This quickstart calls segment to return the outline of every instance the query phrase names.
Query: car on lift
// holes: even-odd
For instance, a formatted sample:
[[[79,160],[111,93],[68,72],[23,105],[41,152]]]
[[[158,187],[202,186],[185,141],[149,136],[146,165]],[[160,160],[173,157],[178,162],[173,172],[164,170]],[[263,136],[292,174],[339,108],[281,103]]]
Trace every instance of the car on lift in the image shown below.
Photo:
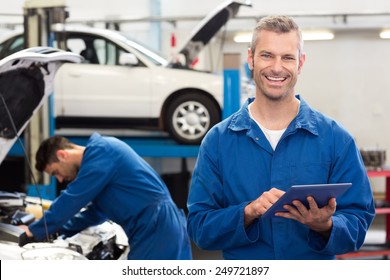
[[[80,64],[65,64],[58,72],[55,82],[54,109],[55,124],[57,129],[66,128],[112,129],[121,130],[131,128],[164,131],[180,144],[199,144],[208,130],[215,124],[220,121],[223,108],[223,76],[219,74],[191,69],[191,65],[199,53],[228,21],[235,16],[242,5],[250,6],[247,1],[226,1],[210,13],[193,31],[188,41],[174,57],[181,57],[181,62],[167,60],[156,53],[116,31],[95,28],[83,26],[55,25],[51,28],[57,41],[65,40],[67,49],[80,54],[86,59]],[[24,47],[23,31],[15,31],[0,38],[0,59]]]

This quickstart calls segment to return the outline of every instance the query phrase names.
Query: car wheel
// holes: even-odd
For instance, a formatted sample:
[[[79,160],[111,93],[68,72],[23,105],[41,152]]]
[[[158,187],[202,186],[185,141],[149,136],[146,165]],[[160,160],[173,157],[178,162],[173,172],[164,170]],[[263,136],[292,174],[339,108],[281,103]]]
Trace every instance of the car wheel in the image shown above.
[[[209,129],[214,125],[221,120],[221,114],[219,108],[213,100],[207,96],[197,93],[190,93],[177,96],[170,103],[167,108],[165,118],[166,129],[173,139],[182,144],[199,144]]]

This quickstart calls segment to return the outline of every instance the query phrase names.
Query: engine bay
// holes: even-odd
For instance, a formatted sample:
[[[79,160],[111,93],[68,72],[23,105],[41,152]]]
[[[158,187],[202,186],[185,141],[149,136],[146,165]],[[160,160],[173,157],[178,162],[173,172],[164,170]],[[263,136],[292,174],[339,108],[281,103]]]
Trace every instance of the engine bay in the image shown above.
[[[36,242],[27,237],[23,229],[18,225],[28,225],[35,221],[40,211],[35,209],[46,209],[40,205],[39,199],[26,197],[26,194],[17,192],[8,192],[0,191],[0,241],[4,246],[9,245],[9,250],[18,250],[22,247],[21,254],[21,259],[46,259],[50,257],[43,255],[39,252],[47,252],[47,249],[56,249],[61,250],[61,256],[65,257],[69,256],[73,259],[106,260],[127,259],[128,247],[127,239],[121,227],[111,221],[107,221],[102,224],[88,228],[70,237],[66,237],[59,235],[55,235],[49,236],[49,240],[44,242]],[[0,259],[7,259],[8,254],[3,254],[0,251]]]

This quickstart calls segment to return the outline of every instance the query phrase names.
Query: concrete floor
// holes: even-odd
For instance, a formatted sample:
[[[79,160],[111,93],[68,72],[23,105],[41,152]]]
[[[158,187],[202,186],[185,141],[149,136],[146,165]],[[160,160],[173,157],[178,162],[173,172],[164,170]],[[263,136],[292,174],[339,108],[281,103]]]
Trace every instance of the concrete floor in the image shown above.
[[[385,215],[378,215],[375,219],[372,225],[367,233],[366,238],[364,243],[365,245],[376,244],[384,244],[386,239],[385,222]],[[195,244],[192,244],[193,260],[223,260],[222,256],[221,251],[208,251],[199,249]],[[387,259],[382,256],[373,256],[371,257],[359,258],[360,260],[365,259]],[[390,257],[386,258],[390,260]],[[356,259],[358,258],[353,258]]]
[[[192,244],[192,251],[193,259],[196,260],[223,260],[222,256],[221,251],[208,251],[200,249],[193,243]]]

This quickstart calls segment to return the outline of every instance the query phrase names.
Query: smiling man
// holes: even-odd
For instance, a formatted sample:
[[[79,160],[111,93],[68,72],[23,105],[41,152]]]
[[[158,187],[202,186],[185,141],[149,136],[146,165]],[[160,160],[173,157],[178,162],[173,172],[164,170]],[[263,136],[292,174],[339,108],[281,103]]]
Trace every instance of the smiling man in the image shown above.
[[[248,64],[253,73],[256,89],[256,97],[248,100],[240,110],[211,129],[202,143],[193,175],[188,202],[188,229],[190,236],[200,248],[214,250],[222,250],[225,259],[335,259],[336,255],[356,250],[363,244],[366,233],[375,215],[372,193],[364,165],[354,139],[340,124],[311,108],[303,98],[295,92],[295,85],[306,59],[303,49],[303,43],[300,29],[292,18],[284,16],[271,16],[260,19],[254,30],[252,44],[248,52]],[[285,207],[286,212],[278,212],[271,218],[260,218],[292,185],[342,183],[351,182],[353,186],[338,199],[331,198],[324,207],[318,207],[314,197],[307,197],[308,207],[298,200]]]

